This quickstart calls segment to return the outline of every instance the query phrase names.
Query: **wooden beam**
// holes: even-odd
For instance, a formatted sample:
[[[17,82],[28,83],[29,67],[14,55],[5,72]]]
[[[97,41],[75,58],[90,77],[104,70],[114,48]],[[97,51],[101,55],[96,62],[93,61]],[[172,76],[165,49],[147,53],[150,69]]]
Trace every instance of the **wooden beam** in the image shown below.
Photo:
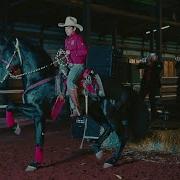
[[[115,15],[138,19],[140,20],[144,20],[150,22],[157,22],[157,18],[144,15],[139,14],[137,13],[133,13],[126,11],[118,9],[108,7],[104,5],[94,4],[96,3],[91,3],[90,8],[91,6],[91,10],[96,12],[99,13],[105,13]],[[51,2],[58,4],[62,4],[76,7],[83,8],[83,4],[82,0],[60,0],[62,1],[56,0],[46,0],[44,1]],[[162,23],[167,24],[172,26],[176,26],[180,27],[180,22],[171,21],[164,18],[162,21]]]

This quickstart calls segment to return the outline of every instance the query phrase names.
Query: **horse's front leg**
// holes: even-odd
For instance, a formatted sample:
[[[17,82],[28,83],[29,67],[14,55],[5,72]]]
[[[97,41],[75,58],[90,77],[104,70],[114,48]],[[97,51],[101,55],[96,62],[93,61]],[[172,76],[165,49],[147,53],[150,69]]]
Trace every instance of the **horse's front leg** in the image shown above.
[[[44,116],[37,116],[34,118],[35,134],[35,145],[34,160],[27,166],[26,171],[32,171],[37,170],[40,165],[42,164],[43,160],[43,151],[44,141],[45,125],[45,120]]]
[[[6,121],[7,127],[11,129],[16,135],[20,135],[21,131],[21,128],[20,128],[18,123],[16,122],[14,117],[14,113],[17,109],[17,106],[14,104],[9,104],[6,109]]]
[[[14,112],[17,112],[23,114],[31,119],[33,118],[32,115],[35,110],[35,108],[29,104],[9,104],[6,109],[6,121],[7,127],[11,129],[16,135],[20,135],[21,131],[21,128],[20,128],[18,123],[15,120],[14,116]]]

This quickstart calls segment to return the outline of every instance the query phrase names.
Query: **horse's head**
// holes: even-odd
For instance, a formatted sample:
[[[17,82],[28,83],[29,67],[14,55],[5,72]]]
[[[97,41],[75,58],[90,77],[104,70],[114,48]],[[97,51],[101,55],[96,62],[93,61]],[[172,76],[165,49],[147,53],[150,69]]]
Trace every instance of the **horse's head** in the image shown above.
[[[3,83],[6,79],[9,76],[14,72],[15,68],[20,62],[19,58],[17,58],[18,54],[17,50],[18,42],[17,40],[11,39],[8,40],[5,36],[0,36],[0,82]]]

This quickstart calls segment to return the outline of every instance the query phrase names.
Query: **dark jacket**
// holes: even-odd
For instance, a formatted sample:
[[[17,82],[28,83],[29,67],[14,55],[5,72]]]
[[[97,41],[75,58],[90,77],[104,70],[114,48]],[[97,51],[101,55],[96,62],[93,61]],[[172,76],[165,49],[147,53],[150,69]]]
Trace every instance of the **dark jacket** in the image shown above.
[[[160,78],[161,80],[161,73],[162,69],[163,65],[162,67],[162,62],[157,61],[155,62],[154,62],[150,65],[149,65],[145,63],[141,63],[138,65],[138,69],[144,69],[144,72],[143,77],[141,83],[141,85],[153,87],[160,87],[161,85]]]

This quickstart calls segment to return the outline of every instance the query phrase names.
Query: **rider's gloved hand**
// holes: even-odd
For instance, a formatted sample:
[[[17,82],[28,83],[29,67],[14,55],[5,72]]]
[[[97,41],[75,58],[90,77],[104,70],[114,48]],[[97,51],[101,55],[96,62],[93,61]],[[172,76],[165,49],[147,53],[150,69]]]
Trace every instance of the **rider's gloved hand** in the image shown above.
[[[64,98],[64,97],[61,93],[58,97],[63,100]]]

